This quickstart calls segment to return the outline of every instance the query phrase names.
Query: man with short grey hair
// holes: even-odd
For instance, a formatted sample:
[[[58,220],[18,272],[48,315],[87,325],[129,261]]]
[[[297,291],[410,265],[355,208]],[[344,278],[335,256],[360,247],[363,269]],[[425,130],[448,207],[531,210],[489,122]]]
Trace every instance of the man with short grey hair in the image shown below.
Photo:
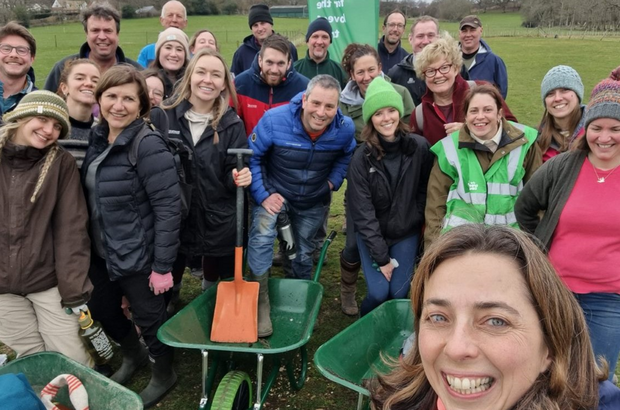
[[[297,252],[292,262],[292,278],[310,279],[312,268],[312,254],[315,248],[314,239],[317,231],[321,225],[330,200],[331,192],[339,189],[345,177],[348,165],[356,145],[352,120],[342,114],[338,107],[340,88],[338,81],[331,76],[325,74],[314,77],[309,83],[305,91],[298,94],[288,104],[266,111],[249,137],[249,146],[255,153],[249,160],[253,180],[249,190],[252,198],[252,223],[249,234],[247,258],[252,280],[260,283],[258,314],[258,337],[267,337],[273,332],[269,314],[268,273],[272,265],[273,248],[276,235],[276,222],[280,213],[285,212],[290,221]]]
[[[160,22],[162,26],[165,29],[172,27],[184,30],[187,25],[187,12],[185,6],[180,1],[172,0],[165,3],[162,7]],[[156,57],[156,43],[152,43],[145,46],[140,52],[136,61],[146,69]]]

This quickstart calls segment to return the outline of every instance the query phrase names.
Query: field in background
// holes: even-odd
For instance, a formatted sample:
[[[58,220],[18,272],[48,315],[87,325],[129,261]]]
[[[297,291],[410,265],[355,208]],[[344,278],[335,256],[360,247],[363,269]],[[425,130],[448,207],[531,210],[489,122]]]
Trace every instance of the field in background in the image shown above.
[[[540,82],[549,68],[559,64],[566,64],[574,67],[581,75],[585,86],[586,102],[593,86],[620,63],[618,52],[620,41],[609,36],[587,37],[578,36],[554,38],[519,37],[524,36],[536,36],[537,29],[522,29],[519,14],[500,14],[480,14],[485,29],[486,39],[495,52],[503,58],[508,68],[509,85],[508,102],[512,110],[522,123],[535,126],[539,121],[543,111],[540,93]],[[281,409],[312,410],[351,409],[355,407],[356,395],[320,376],[311,363],[306,385],[299,393],[290,393],[284,377],[280,378],[265,406],[266,410]],[[339,300],[339,279],[338,254],[344,244],[344,236],[340,233],[329,251],[329,263],[324,267],[321,282],[326,287],[318,325],[308,345],[311,358],[318,346],[354,321],[340,313]],[[32,32],[37,40],[38,52],[34,66],[38,85],[42,86],[47,74],[55,62],[69,54],[76,53],[86,37],[81,25],[74,23],[65,25],[33,28]],[[198,351],[179,349],[177,356],[178,385],[157,408],[185,410],[197,407],[200,391],[200,356]],[[250,33],[245,16],[191,16],[186,32],[190,34],[199,29],[208,28],[216,34],[222,53],[229,63],[239,43]],[[135,59],[140,49],[146,44],[155,41],[160,28],[158,19],[123,20],[120,38],[120,43],[127,56]],[[306,54],[304,38],[308,22],[302,19],[275,19],[275,30],[290,37],[298,47],[300,57]],[[334,197],[329,223],[329,228],[339,231],[343,221],[342,195],[345,190],[341,189]],[[197,280],[186,274],[181,296],[183,305],[200,293],[200,286]],[[137,392],[146,386],[148,374],[144,369],[129,387]],[[442,23],[440,27],[456,35],[458,23]],[[359,301],[364,293],[363,278],[359,278]],[[246,365],[250,370],[253,366],[253,361]],[[7,351],[6,347],[0,346],[0,352]],[[409,50],[409,43],[402,43]],[[282,274],[276,268],[275,275]]]

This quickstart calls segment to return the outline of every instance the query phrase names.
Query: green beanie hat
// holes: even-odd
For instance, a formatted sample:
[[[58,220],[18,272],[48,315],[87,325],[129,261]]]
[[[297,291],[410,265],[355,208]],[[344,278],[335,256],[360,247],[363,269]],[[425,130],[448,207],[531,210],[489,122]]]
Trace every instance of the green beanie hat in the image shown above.
[[[23,118],[41,116],[53,118],[57,120],[62,127],[59,138],[64,140],[70,131],[70,126],[68,110],[66,103],[60,96],[51,92],[43,90],[37,90],[29,93],[24,96],[13,111],[4,114],[3,121],[6,123],[14,122]]]
[[[397,109],[400,114],[401,119],[404,114],[404,107],[402,98],[394,88],[392,84],[385,80],[383,77],[379,76],[372,80],[367,89],[362,109],[364,123],[367,123],[374,113],[382,108],[391,107]]]

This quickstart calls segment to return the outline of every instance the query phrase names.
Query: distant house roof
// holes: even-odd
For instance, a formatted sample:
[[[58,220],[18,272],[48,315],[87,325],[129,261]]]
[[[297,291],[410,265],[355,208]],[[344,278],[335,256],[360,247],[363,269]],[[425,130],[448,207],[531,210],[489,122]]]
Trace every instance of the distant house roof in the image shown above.
[[[158,12],[154,6],[147,6],[140,8],[135,11],[136,14],[147,14],[158,13]]]
[[[85,10],[88,6],[86,1],[80,0],[55,0],[52,5],[52,9],[76,10]]]

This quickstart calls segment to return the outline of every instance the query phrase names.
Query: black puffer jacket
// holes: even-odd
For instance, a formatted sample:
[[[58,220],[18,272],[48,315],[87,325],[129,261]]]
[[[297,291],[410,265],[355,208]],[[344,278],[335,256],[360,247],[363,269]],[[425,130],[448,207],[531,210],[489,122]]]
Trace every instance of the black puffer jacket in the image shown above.
[[[181,251],[187,254],[197,256],[220,256],[233,254],[235,245],[236,221],[236,186],[232,177],[232,171],[236,166],[236,156],[227,154],[228,148],[247,148],[248,144],[243,122],[231,107],[226,112],[217,127],[219,143],[214,145],[214,129],[208,126],[194,147],[188,123],[184,116],[185,112],[192,108],[191,104],[186,100],[174,108],[166,110],[169,122],[169,137],[180,139],[193,151],[193,192],[189,215],[181,235]]]
[[[155,131],[145,137],[140,144],[135,168],[130,164],[128,156],[133,140],[145,124],[141,118],[133,122],[116,138],[110,151],[98,168],[96,175],[96,201],[100,217],[99,223],[104,233],[104,246],[107,253],[105,257],[110,277],[113,280],[129,275],[154,271],[160,273],[170,272],[177,255],[181,217],[180,188],[173,158],[164,139]],[[108,146],[108,128],[106,123],[93,128],[82,170],[83,179],[89,166]]]
[[[365,143],[358,147],[350,163],[347,175],[347,202],[355,227],[355,232],[361,235],[373,258],[381,267],[390,261],[388,250],[390,246],[411,235],[420,232],[424,222],[424,212],[426,200],[427,183],[433,163],[433,156],[429,149],[429,144],[425,138],[415,134],[401,135],[400,153],[402,152],[400,175],[394,192],[392,191],[387,174],[382,161],[377,159],[378,151]]]

